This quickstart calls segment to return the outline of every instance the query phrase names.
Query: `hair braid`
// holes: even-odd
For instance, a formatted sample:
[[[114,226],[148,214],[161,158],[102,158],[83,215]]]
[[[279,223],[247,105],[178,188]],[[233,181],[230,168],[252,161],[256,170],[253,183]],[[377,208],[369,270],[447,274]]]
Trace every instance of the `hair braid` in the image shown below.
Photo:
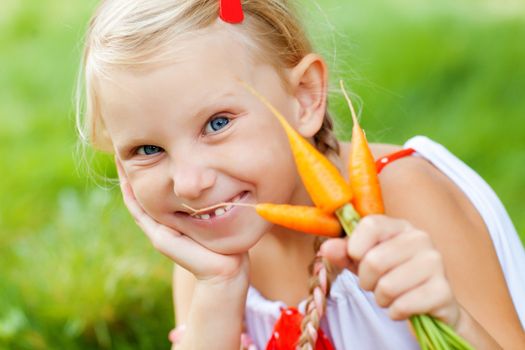
[[[316,237],[314,244],[314,251],[316,255],[314,259],[309,266],[309,272],[311,276],[309,283],[309,295],[305,309],[305,314],[301,326],[301,335],[298,342],[297,347],[302,350],[314,350],[317,339],[318,329],[326,308],[326,300],[330,293],[331,280],[332,274],[332,268],[328,261],[318,254],[321,245],[327,238]],[[333,131],[333,122],[327,110],[320,130],[314,136],[315,146],[332,161],[336,167],[341,168],[340,149],[339,144]]]
[[[314,136],[314,141],[316,146],[318,150],[326,156],[340,171],[341,169],[340,148],[339,143],[334,133],[333,128],[333,120],[328,111],[326,111],[322,126],[318,132]]]

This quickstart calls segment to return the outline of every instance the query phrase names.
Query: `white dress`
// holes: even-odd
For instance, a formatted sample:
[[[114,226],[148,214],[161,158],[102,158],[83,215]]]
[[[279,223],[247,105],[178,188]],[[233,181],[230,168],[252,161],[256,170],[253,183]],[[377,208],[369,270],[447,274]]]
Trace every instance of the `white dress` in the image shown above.
[[[489,231],[513,301],[523,327],[525,328],[525,252],[514,227],[501,202],[485,181],[476,173],[441,145],[423,136],[417,136],[410,139],[404,144],[404,148],[412,148],[416,150],[415,156],[424,157],[451,179],[462,190],[479,212]],[[332,284],[330,297],[327,302],[326,314],[321,323],[321,327],[337,350],[356,349],[364,350],[387,349],[420,349],[410,332],[406,321],[391,321],[385,310],[375,304],[374,295],[359,288],[357,278],[351,272],[344,270]],[[283,302],[266,300],[255,288],[249,287],[245,315],[247,332],[251,337],[258,349],[265,349],[274,325],[281,313],[280,307],[288,307]],[[304,312],[306,301],[302,301],[298,306],[299,311]]]

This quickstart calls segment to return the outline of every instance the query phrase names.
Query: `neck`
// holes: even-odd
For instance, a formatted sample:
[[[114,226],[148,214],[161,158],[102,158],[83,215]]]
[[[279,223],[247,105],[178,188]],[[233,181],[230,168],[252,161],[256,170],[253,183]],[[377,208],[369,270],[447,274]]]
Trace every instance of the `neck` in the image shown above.
[[[314,246],[315,236],[293,231],[275,224],[259,241],[250,251],[251,273],[250,282],[265,297],[272,300],[282,300],[288,305],[295,306],[308,295],[308,284],[309,276],[308,267],[315,257]],[[295,205],[307,205],[314,206],[301,181],[298,179],[298,184],[288,203]]]
[[[275,228],[267,233],[249,253],[251,266],[250,283],[266,298],[270,300],[279,300],[290,306],[296,306],[308,296],[308,284],[309,276],[308,267],[315,257],[314,249],[314,236],[279,228]]]

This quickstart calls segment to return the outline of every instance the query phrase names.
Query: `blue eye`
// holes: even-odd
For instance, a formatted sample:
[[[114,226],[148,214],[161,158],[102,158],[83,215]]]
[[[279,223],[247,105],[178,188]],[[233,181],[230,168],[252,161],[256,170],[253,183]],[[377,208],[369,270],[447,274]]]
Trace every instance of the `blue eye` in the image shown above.
[[[229,118],[221,116],[222,117],[217,117],[210,120],[207,124],[205,130],[206,133],[212,133],[218,131],[223,128],[227,125],[229,124],[230,120]]]
[[[151,145],[146,145],[138,147],[136,153],[140,155],[150,155],[158,153],[164,150],[160,147],[155,146]]]

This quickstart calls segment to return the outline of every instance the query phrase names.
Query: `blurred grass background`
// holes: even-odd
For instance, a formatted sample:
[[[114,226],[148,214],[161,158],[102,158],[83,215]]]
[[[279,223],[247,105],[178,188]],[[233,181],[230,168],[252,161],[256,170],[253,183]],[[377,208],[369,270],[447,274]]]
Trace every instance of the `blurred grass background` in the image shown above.
[[[0,6],[0,213],[0,349],[168,349],[167,334],[173,323],[170,283],[171,263],[155,251],[134,224],[123,207],[117,189],[103,190],[78,169],[79,160],[75,159],[75,137],[72,99],[80,51],[80,40],[96,1],[34,0],[3,0]],[[415,134],[424,134],[443,144],[481,174],[501,197],[523,239],[525,234],[525,107],[525,2],[518,0],[445,0],[431,3],[412,0],[356,1],[304,0],[311,33],[331,63],[334,83],[341,77],[361,99],[363,125],[372,141],[400,144]],[[106,157],[96,156],[94,168],[101,174],[115,175]],[[348,116],[346,107],[335,93],[330,102],[337,115]],[[342,122],[340,136],[347,137],[346,128]]]

